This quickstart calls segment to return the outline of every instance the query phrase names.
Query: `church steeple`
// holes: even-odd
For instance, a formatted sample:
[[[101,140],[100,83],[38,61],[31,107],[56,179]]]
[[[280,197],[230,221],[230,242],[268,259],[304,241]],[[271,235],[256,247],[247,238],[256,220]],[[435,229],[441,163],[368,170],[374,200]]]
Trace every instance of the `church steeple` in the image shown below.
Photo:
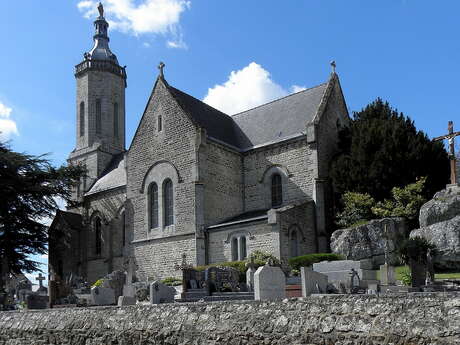
[[[99,17],[94,21],[95,33],[93,37],[94,43],[92,50],[88,53],[84,53],[85,59],[98,60],[106,60],[114,62],[118,65],[118,62],[115,54],[112,53],[109,47],[109,43],[108,30],[109,25],[104,16],[104,11],[103,6],[100,2],[98,8],[99,13]]]
[[[116,57],[109,48],[108,23],[105,19],[103,6],[100,2],[98,7],[99,15],[94,22],[95,32],[93,37],[94,45],[90,52],[84,53],[84,60],[75,67],[75,75],[77,84],[76,107],[76,146],[70,155],[69,161],[73,163],[80,163],[86,166],[88,176],[80,188],[80,192],[84,192],[102,173],[113,157],[125,151],[125,102],[126,74],[125,67],[120,66]]]

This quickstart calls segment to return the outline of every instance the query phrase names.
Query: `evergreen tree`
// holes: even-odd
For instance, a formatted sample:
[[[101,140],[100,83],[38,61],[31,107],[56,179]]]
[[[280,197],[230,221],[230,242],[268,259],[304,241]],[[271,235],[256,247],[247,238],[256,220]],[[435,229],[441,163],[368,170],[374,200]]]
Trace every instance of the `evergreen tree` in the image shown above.
[[[73,166],[54,168],[44,156],[34,156],[12,151],[7,144],[0,142],[0,276],[0,292],[3,287],[2,277],[7,273],[33,272],[39,270],[39,263],[30,259],[30,255],[45,254],[48,241],[47,226],[43,225],[40,220],[47,217],[51,217],[58,208],[56,198],[61,197],[70,203],[71,187],[75,185],[84,172],[80,166]]]
[[[332,163],[331,170],[331,176],[334,189],[338,198],[346,192],[352,192],[367,193],[378,201],[382,201],[391,196],[392,187],[401,187],[412,183],[423,176],[427,177],[423,196],[428,199],[437,191],[445,187],[449,180],[450,173],[448,156],[441,142],[432,142],[425,133],[416,129],[413,121],[378,98],[359,112],[355,112],[349,127],[345,128],[340,132],[339,145],[341,151]]]

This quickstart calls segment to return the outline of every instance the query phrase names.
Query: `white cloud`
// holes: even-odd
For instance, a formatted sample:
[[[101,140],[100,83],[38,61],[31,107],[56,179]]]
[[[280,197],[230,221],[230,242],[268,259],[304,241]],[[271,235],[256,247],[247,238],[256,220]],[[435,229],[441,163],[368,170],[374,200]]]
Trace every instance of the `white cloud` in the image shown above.
[[[181,39],[178,40],[168,41],[167,42],[167,46],[168,48],[179,49],[188,49],[188,47],[186,43]]]
[[[207,94],[202,101],[230,115],[255,107],[273,100],[287,95],[291,93],[300,91],[306,87],[295,85],[291,86],[289,91],[285,89],[271,79],[270,73],[257,63],[252,62],[241,70],[231,72],[226,82],[209,89]]]
[[[306,89],[306,86],[292,85],[290,89],[291,91],[291,93],[296,93],[302,91]]]
[[[150,43],[146,42],[144,42],[143,45],[145,48],[149,48],[151,46]]]
[[[191,2],[183,0],[143,0],[139,1],[131,0],[105,0],[103,3],[107,19],[112,28],[124,32],[130,33],[135,35],[152,33],[157,34],[166,34],[175,32],[179,23],[181,14],[191,6]],[[78,9],[82,12],[86,18],[94,18],[97,14],[97,8],[98,0],[82,0],[77,5]]]
[[[19,135],[19,133],[17,127],[16,122],[11,119],[10,120],[11,111],[12,113],[12,108],[7,107],[7,106],[0,102],[0,140],[5,141],[3,140],[8,140],[13,134],[15,135]]]
[[[9,117],[10,115],[12,111],[13,110],[2,103],[0,101],[0,117],[10,118]]]

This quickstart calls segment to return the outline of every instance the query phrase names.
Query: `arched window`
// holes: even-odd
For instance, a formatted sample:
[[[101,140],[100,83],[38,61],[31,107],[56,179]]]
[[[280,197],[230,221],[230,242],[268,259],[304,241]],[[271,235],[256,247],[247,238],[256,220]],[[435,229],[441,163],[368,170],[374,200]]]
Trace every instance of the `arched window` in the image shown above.
[[[238,259],[238,238],[236,237],[232,239],[231,243],[232,261],[237,261]]]
[[[102,122],[101,107],[101,99],[96,99],[96,133],[99,134],[101,133]]]
[[[121,217],[122,235],[122,246],[124,247],[126,244],[126,233],[125,216],[125,212],[123,212]]]
[[[232,238],[231,243],[231,257],[232,261],[243,260],[245,260],[247,256],[247,252],[246,237],[244,236],[236,236]]]
[[[95,253],[96,255],[100,255],[102,251],[102,222],[100,218],[96,218],[94,223],[95,239]]]
[[[172,225],[174,222],[174,216],[173,195],[173,185],[171,180],[169,179],[168,179],[164,182],[163,187],[163,198],[164,220],[164,226]]]
[[[246,243],[246,238],[247,237],[243,236],[239,238],[240,245],[239,246],[240,251],[239,252],[239,260],[245,260],[247,256]]]
[[[158,132],[162,131],[162,117],[163,116],[159,115],[157,121],[157,126]]]
[[[271,180],[271,191],[272,203],[272,207],[276,207],[281,206],[282,202],[282,182],[281,175],[279,174],[273,174]]]
[[[158,204],[158,187],[156,183],[152,183],[150,186],[149,191],[149,197],[150,219],[150,229],[157,228],[159,225],[159,220],[158,213],[159,209]]]
[[[80,136],[84,136],[85,130],[85,106],[84,102],[81,102],[80,105],[79,113],[80,119]]]
[[[298,235],[296,230],[292,230],[290,236],[290,253],[291,257],[294,257],[299,256],[299,250],[298,239]]]
[[[118,138],[119,132],[119,120],[118,107],[118,103],[115,102],[114,105],[113,122],[113,129],[114,137],[117,138]]]

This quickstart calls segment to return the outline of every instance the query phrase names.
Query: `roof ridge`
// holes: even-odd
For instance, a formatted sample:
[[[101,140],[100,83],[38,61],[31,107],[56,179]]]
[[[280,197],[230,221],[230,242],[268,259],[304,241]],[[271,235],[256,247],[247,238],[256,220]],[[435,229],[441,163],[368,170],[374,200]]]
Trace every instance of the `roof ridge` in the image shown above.
[[[202,100],[199,99],[189,94],[188,93],[176,88],[176,87],[169,85],[167,86],[172,89],[174,90],[172,91],[178,91],[188,96],[205,105],[215,110],[228,117],[229,117],[231,120],[232,116],[227,114],[220,110],[206,103]]]
[[[233,115],[228,115],[233,118],[234,117],[242,114],[247,112],[264,106],[281,100],[298,94],[301,93],[323,86],[328,84],[329,81],[317,85],[294,93],[292,93],[287,95],[280,98],[278,98],[268,102],[252,108],[242,111]]]

